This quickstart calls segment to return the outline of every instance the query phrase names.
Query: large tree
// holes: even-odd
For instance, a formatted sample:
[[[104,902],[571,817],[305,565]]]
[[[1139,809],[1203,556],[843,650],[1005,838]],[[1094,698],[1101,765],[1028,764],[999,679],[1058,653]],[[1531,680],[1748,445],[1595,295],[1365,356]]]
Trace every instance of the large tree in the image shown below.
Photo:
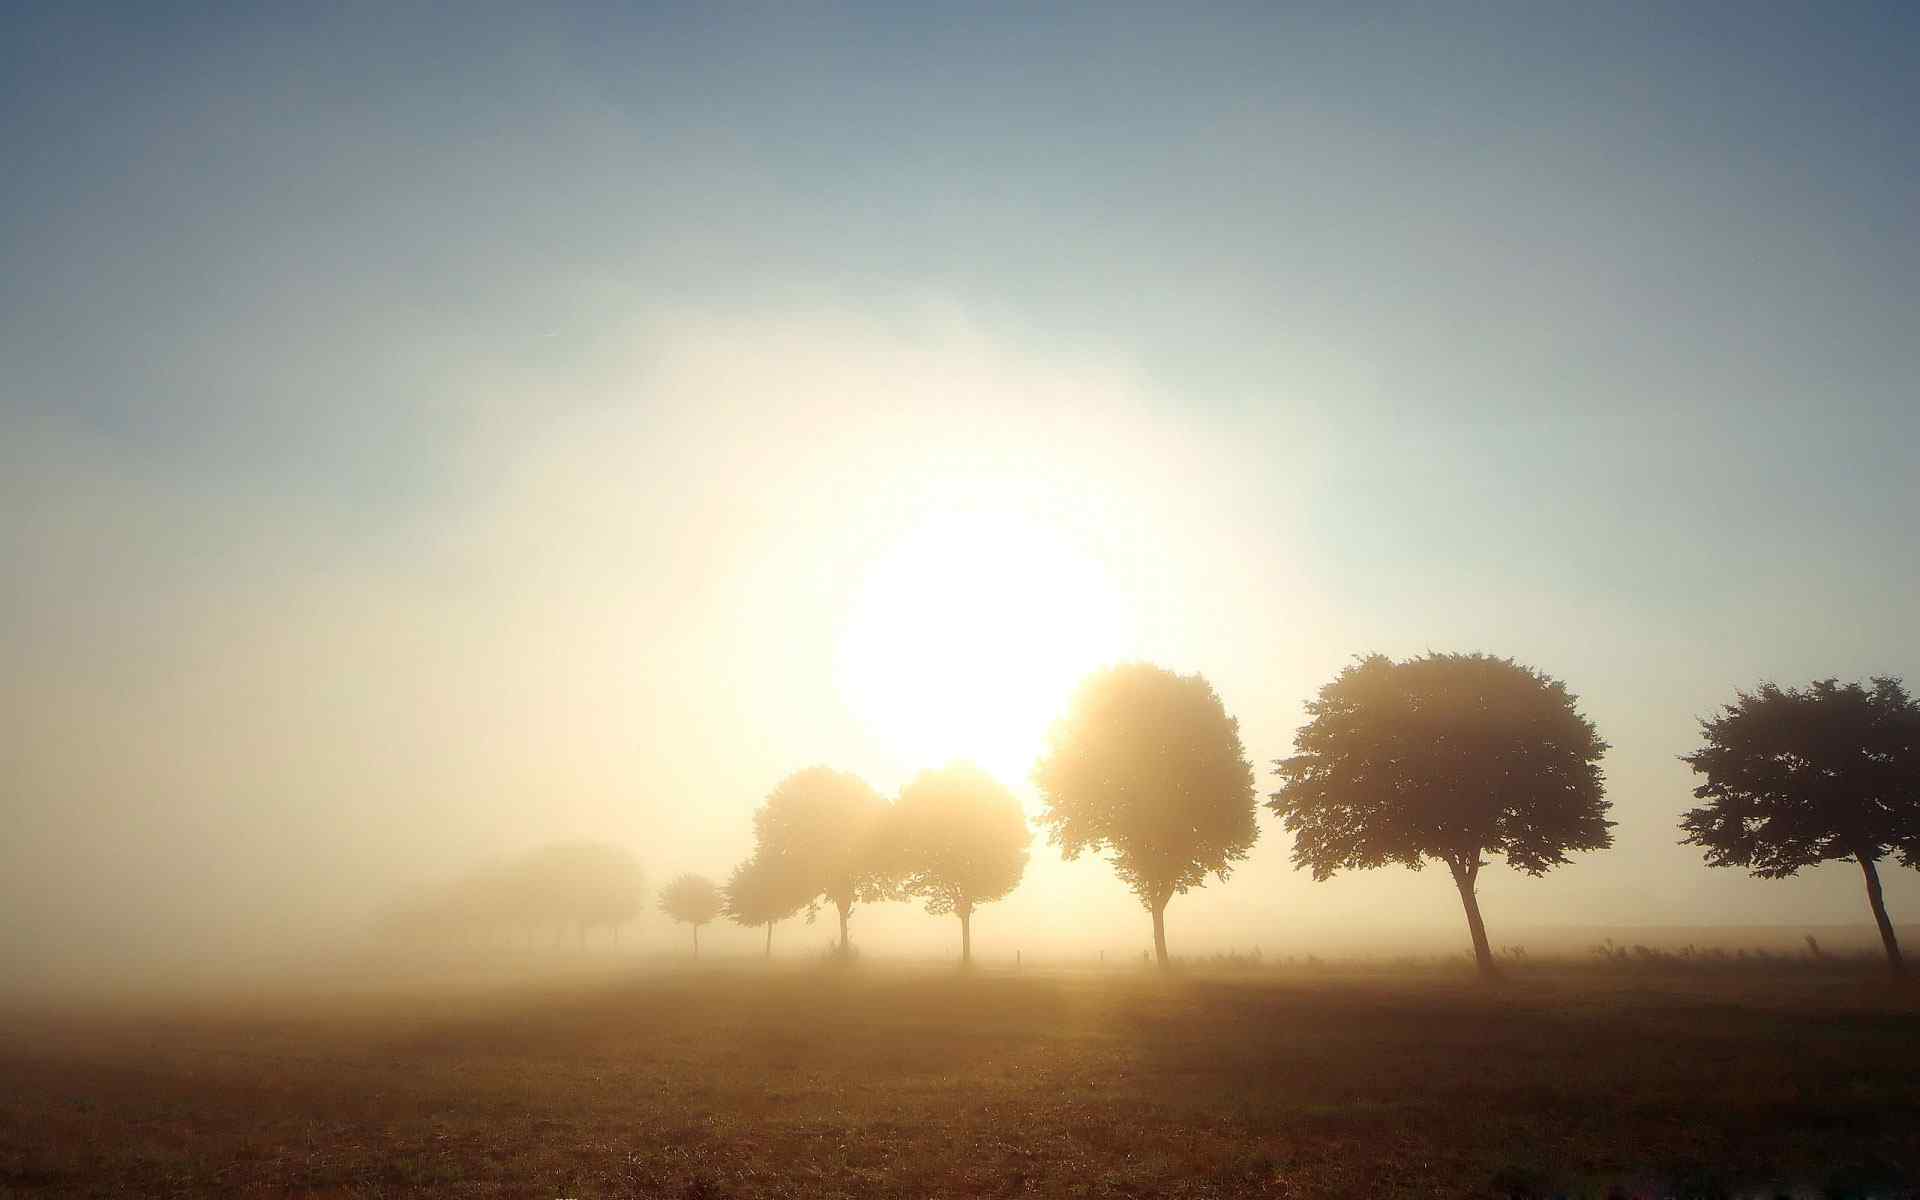
[[[963,965],[971,962],[971,916],[977,906],[1003,898],[1019,884],[1027,862],[1032,834],[1019,799],[988,773],[970,764],[958,763],[923,772],[903,789],[889,819],[888,845],[905,895],[924,899],[927,913],[959,917]]]
[[[756,855],[736,866],[723,890],[723,914],[737,924],[750,928],[765,927],[766,937],[765,956],[770,959],[773,927],[778,922],[792,916],[805,906],[805,900],[789,882],[778,878],[775,864]]]
[[[698,959],[699,949],[698,933],[701,926],[712,921],[721,912],[722,902],[720,891],[711,879],[698,874],[681,874],[663,888],[659,897],[659,908],[676,922],[690,924],[693,928],[694,957]]]
[[[1040,820],[1066,860],[1088,851],[1108,851],[1114,869],[1152,915],[1156,956],[1162,968],[1169,964],[1163,913],[1171,897],[1203,884],[1209,873],[1226,880],[1234,863],[1244,859],[1257,838],[1253,770],[1245,755],[1236,724],[1209,683],[1199,674],[1183,675],[1138,662],[1100,670],[1080,684],[1065,715],[1051,729],[1047,748],[1033,775],[1046,805]]]
[[[1743,692],[1716,717],[1701,721],[1705,745],[1682,759],[1706,779],[1693,793],[1707,804],[1688,811],[1680,822],[1685,842],[1703,847],[1709,866],[1740,866],[1763,878],[1790,876],[1802,868],[1837,859],[1858,862],[1892,973],[1906,972],[1893,926],[1884,904],[1876,863],[1895,854],[1904,866],[1920,868],[1920,709],[1896,678],[1875,677],[1869,686],[1822,680],[1802,689],[1784,689],[1768,682],[1752,693]]]
[[[898,891],[885,857],[882,837],[889,804],[858,776],[820,766],[800,770],[779,782],[755,815],[755,858],[765,860],[774,878],[784,881],[782,895],[805,907],[811,921],[822,901],[834,906],[839,918],[839,954],[850,954],[849,923],[855,904],[894,898]]]
[[[1612,843],[1599,761],[1607,748],[1562,682],[1511,660],[1477,654],[1431,654],[1398,663],[1378,654],[1359,659],[1321,689],[1295,739],[1296,755],[1275,763],[1283,783],[1268,804],[1294,836],[1293,863],[1323,881],[1340,869],[1370,869],[1394,862],[1418,870],[1429,857],[1448,865],[1464,907],[1479,970],[1488,977],[1496,972],[1476,893],[1477,877],[1489,854],[1502,855],[1510,866],[1535,876],[1568,861],[1567,852],[1600,849]]]

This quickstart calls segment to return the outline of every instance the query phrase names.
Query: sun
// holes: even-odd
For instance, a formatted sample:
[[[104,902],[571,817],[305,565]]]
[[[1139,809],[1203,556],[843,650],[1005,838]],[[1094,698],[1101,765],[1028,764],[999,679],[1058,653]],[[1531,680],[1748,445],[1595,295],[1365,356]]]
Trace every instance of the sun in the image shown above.
[[[860,582],[839,641],[835,673],[840,694],[854,716],[914,770],[958,759],[971,760],[1012,786],[1025,784],[1052,720],[1062,711],[1074,685],[1089,671],[1124,655],[1127,626],[1119,596],[1096,557],[1059,529],[1050,528],[1028,513],[976,511],[946,512],[927,520],[872,561]]]

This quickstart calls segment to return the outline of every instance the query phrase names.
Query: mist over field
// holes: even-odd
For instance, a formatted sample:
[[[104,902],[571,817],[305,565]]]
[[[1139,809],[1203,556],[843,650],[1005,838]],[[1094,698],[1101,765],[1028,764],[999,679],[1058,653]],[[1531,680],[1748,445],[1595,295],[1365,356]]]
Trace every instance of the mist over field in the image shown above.
[[[1829,867],[1781,884],[1704,870],[1672,830],[1695,781],[1676,757],[1695,744],[1695,717],[1759,678],[1902,669],[1912,649],[1888,604],[1915,558],[1891,553],[1748,599],[1653,597],[1594,588],[1585,560],[1559,585],[1487,575],[1563,536],[1688,540],[1663,517],[1625,523],[1610,502],[1554,531],[1498,518],[1520,548],[1484,545],[1477,528],[1449,550],[1345,566],[1360,545],[1425,540],[1419,506],[1355,531],[1338,479],[1396,447],[1286,409],[1292,386],[1258,412],[1205,414],[1132,367],[1016,349],[953,314],[922,310],[896,323],[803,315],[640,322],[560,365],[536,359],[508,377],[450,356],[438,412],[306,413],[267,375],[266,413],[195,414],[231,451],[19,416],[6,447],[10,573],[5,738],[14,831],[5,848],[10,980],[55,967],[287,957],[338,944],[405,891],[553,840],[593,837],[630,849],[657,881],[683,868],[720,876],[749,850],[751,813],[783,773],[819,761],[858,771],[885,793],[951,756],[979,757],[1037,808],[1027,771],[1079,670],[1140,656],[1207,673],[1239,721],[1264,794],[1319,681],[1361,650],[1485,645],[1544,665],[1569,681],[1612,748],[1604,762],[1618,841],[1541,882],[1495,871],[1481,884],[1490,906],[1530,925],[1865,924],[1855,874]],[[1194,949],[1342,947],[1424,930],[1460,948],[1445,882],[1392,869],[1315,884],[1288,868],[1286,836],[1268,822],[1249,862],[1183,902],[1176,918]],[[1038,844],[1027,880],[981,932],[990,945],[1140,947],[1138,906],[1097,862],[1066,863]],[[372,447],[314,445],[303,424],[345,423],[329,437],[385,441],[404,418],[445,432],[416,469],[367,463]],[[862,913],[862,932],[891,952],[941,954],[946,941],[909,908],[883,904]],[[878,639],[850,627],[873,558],[899,612]],[[1592,416],[1535,417],[1543,454],[1576,460]],[[959,556],[912,548],[927,525],[961,527]],[[1885,480],[1890,546],[1913,547],[1894,513],[1911,477]],[[1064,602],[1029,589],[1036,562],[1079,592]],[[1912,873],[1886,880],[1896,915],[1920,906]],[[1470,508],[1540,503],[1545,478]],[[985,618],[951,650],[956,607]],[[1814,607],[1849,616],[1775,631]],[[1151,493],[1103,491],[1139,477],[1169,480]],[[1435,471],[1424,447],[1407,446],[1406,470]],[[1772,527],[1747,536],[1750,555],[1781,536]],[[1276,452],[1284,485],[1257,484]],[[298,478],[336,469],[373,480]]]
[[[0,1194],[928,1195],[1909,1194],[1920,1185],[1912,954],[1920,904],[1920,544],[1920,20],[1903,5],[1312,4],[1278,7],[478,4],[202,12],[119,5],[15,6],[0,14],[0,1053]]]

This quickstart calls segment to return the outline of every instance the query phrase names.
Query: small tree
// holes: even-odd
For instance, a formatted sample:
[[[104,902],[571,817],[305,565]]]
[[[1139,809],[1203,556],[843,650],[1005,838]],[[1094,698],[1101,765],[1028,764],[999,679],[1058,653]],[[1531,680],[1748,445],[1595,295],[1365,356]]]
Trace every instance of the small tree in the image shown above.
[[[803,907],[806,901],[795,897],[795,889],[776,878],[772,863],[755,856],[735,867],[723,892],[723,915],[746,928],[765,926],[766,936],[765,956],[770,959],[773,925],[793,915]]]
[[[631,853],[607,843],[569,842],[546,845],[514,858],[492,862],[411,899],[386,916],[388,931],[419,937],[455,937],[471,942],[483,938],[496,940],[516,929],[550,928],[557,944],[569,926],[584,946],[588,930],[602,926],[616,931],[639,915],[645,900],[644,875]]]
[[[1920,710],[1897,678],[1875,677],[1870,687],[1824,679],[1804,689],[1782,689],[1768,682],[1753,693],[1740,692],[1719,716],[1700,722],[1706,745],[1681,759],[1707,779],[1693,793],[1708,804],[1688,811],[1680,822],[1685,843],[1704,847],[1708,866],[1744,866],[1759,878],[1781,878],[1822,862],[1851,859],[1859,864],[1890,968],[1896,978],[1906,973],[1893,925],[1886,911],[1876,863],[1895,854],[1904,866],[1920,868]]]
[[[675,921],[692,925],[694,958],[698,959],[699,949],[698,933],[701,926],[712,921],[720,913],[722,902],[720,891],[710,878],[696,874],[682,874],[663,888],[659,897],[659,908]]]
[[[1210,873],[1224,880],[1257,840],[1253,775],[1236,724],[1209,683],[1199,674],[1183,676],[1150,664],[1126,664],[1096,672],[1078,687],[1067,714],[1051,728],[1047,750],[1033,774],[1046,806],[1040,820],[1066,860],[1088,851],[1110,850],[1112,866],[1152,915],[1156,956],[1161,967],[1169,966],[1163,913],[1171,897],[1202,885]]]
[[[1488,978],[1497,973],[1476,896],[1477,876],[1488,854],[1502,854],[1510,866],[1536,876],[1567,861],[1567,851],[1605,848],[1612,843],[1599,761],[1607,748],[1561,682],[1507,659],[1477,654],[1431,654],[1399,663],[1379,655],[1362,658],[1341,672],[1307,707],[1310,719],[1295,735],[1296,755],[1275,764],[1284,783],[1268,804],[1294,836],[1293,864],[1323,881],[1339,869],[1368,869],[1395,862],[1418,871],[1428,857],[1448,864],[1463,904],[1479,970]]]
[[[638,916],[644,905],[644,880],[637,862],[626,850],[606,843],[581,841],[549,844],[522,858],[517,865],[525,895],[546,920],[559,927],[571,926],[582,946],[588,929],[601,926],[618,928]]]
[[[957,914],[961,925],[962,963],[971,963],[971,917],[976,907],[1005,897],[1019,884],[1029,857],[1028,845],[1033,837],[1018,798],[992,776],[971,764],[955,763],[938,770],[923,772],[904,788],[892,811],[888,841],[906,895],[923,898],[928,914]]]
[[[849,923],[855,903],[893,899],[898,892],[884,857],[881,837],[889,806],[869,785],[853,774],[818,766],[800,770],[782,780],[755,814],[755,858],[764,861],[779,890],[781,904],[790,900],[805,908],[811,922],[822,899],[834,907],[839,917],[839,953],[844,957],[850,954]]]

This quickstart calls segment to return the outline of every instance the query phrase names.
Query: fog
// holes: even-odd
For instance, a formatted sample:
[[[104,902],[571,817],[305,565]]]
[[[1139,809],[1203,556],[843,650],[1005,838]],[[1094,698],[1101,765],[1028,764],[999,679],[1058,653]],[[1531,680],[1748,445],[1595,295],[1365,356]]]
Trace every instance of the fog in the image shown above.
[[[684,944],[650,893],[683,871],[721,879],[752,850],[753,812],[783,775],[818,762],[859,774],[884,795],[952,757],[980,761],[1039,813],[1029,770],[1076,680],[1099,665],[1140,659],[1207,676],[1235,718],[1264,795],[1314,692],[1357,654],[1485,649],[1565,679],[1604,738],[1615,844],[1537,880],[1494,866],[1479,884],[1495,942],[1569,945],[1654,925],[1755,940],[1838,926],[1872,937],[1855,870],[1840,864],[1775,882],[1708,868],[1678,838],[1700,718],[1757,682],[1920,674],[1909,609],[1918,585],[1911,245],[1855,240],[1913,179],[1872,186],[1844,104],[1786,128],[1695,42],[1649,103],[1688,113],[1728,85],[1728,122],[1783,155],[1815,143],[1828,192],[1782,186],[1771,165],[1643,126],[1600,72],[1551,89],[1561,43],[1510,29],[1510,104],[1475,89],[1482,47],[1418,25],[1314,28],[1329,91],[1303,108],[1288,70],[1244,61],[1233,38],[1192,30],[1168,45],[1145,26],[1101,50],[1116,76],[1168,54],[1217,82],[1191,93],[1143,82],[1173,108],[1117,133],[1131,102],[1073,70],[1000,102],[1046,114],[1004,126],[968,105],[1005,82],[995,46],[948,34],[954,73],[923,81],[904,56],[849,73],[830,29],[816,57],[779,21],[716,44],[703,26],[630,30],[638,62],[607,62],[591,29],[533,31],[498,13],[456,32],[416,24],[154,37],[54,18],[20,40],[73,58],[14,76],[28,119],[3,136],[37,168],[6,204],[0,340],[0,801],[0,979],[12,986],[362,963],[387,911],[479,868],[559,842],[606,842],[639,861],[648,899],[619,952],[664,958]],[[1289,838],[1263,809],[1251,858],[1168,909],[1179,953],[1461,953],[1459,907],[1443,871],[1359,870],[1317,884],[1288,864]],[[1037,835],[1024,883],[974,920],[980,956],[1137,957],[1151,939],[1144,912],[1098,857],[1069,863]],[[863,953],[916,959],[954,954],[954,922],[897,902],[859,906],[852,929]],[[1457,125],[1429,126],[1393,82],[1412,57],[1458,98]],[[1546,98],[1601,139],[1570,150],[1523,113]],[[834,935],[831,920],[776,928],[777,955],[819,956]],[[763,933],[717,924],[702,934],[712,955],[757,954]],[[1915,873],[1885,872],[1895,919],[1920,913]],[[1087,44],[1069,20],[1036,50]],[[363,80],[357,97],[329,83],[343,61]],[[726,83],[719,102],[681,55]]]
[[[891,792],[922,766],[888,729],[951,721],[949,752],[963,755],[970,727],[989,740],[978,751],[1036,806],[1024,770],[1072,682],[1052,660],[1036,681],[1021,647],[1067,642],[1087,659],[1161,659],[1208,673],[1237,717],[1264,791],[1314,688],[1357,648],[1413,646],[1416,627],[1447,643],[1494,644],[1470,589],[1435,591],[1419,614],[1347,609],[1288,580],[1311,577],[1312,548],[1233,520],[1265,457],[1150,411],[1151,384],[1123,363],[1038,358],[997,344],[949,312],[928,311],[905,329],[838,315],[723,322],[682,318],[636,326],[566,387],[600,395],[558,419],[538,411],[557,380],[491,402],[511,433],[474,432],[436,459],[442,491],[431,507],[349,537],[271,495],[265,505],[86,459],[71,447],[15,442],[9,478],[31,480],[36,520],[12,523],[27,603],[8,690],[9,773],[20,798],[7,873],[12,979],[55,968],[248,960],[279,966],[351,947],[382,908],[491,859],[562,839],[600,839],[630,850],[657,884],[683,869],[721,877],[751,850],[751,812],[786,771],[826,761]],[[1678,670],[1553,636],[1563,599],[1549,591],[1504,622],[1498,646],[1563,671],[1614,748],[1606,763],[1620,842],[1540,881],[1496,872],[1484,885],[1489,911],[1526,924],[1864,923],[1854,878],[1767,884],[1704,870],[1672,829],[1689,796],[1691,720],[1738,676],[1739,644]],[[1022,513],[1095,566],[1123,638],[1083,647],[1073,613],[1038,604],[1057,624],[1025,630],[1019,604],[989,610],[997,626],[966,645],[1009,648],[980,676],[979,715],[957,710],[937,682],[893,700],[909,716],[892,726],[850,689],[840,651],[865,566],[931,519]],[[1426,929],[1438,954],[1458,949],[1458,920],[1444,875],[1388,869],[1312,884],[1286,864],[1287,838],[1265,814],[1254,859],[1170,910],[1184,949],[1411,947]],[[1096,860],[1068,864],[1038,838],[1026,882],[978,922],[983,953],[1134,954],[1146,937],[1140,907]],[[863,949],[921,956],[949,953],[950,924],[896,903],[862,907],[855,928]],[[1017,597],[1031,585],[985,546],[926,595],[984,573],[992,589]],[[1057,689],[1031,727],[1009,731],[994,717],[1036,682]],[[939,632],[906,622],[889,654],[940,661]],[[821,953],[832,922],[780,930],[781,952]],[[680,933],[655,912],[637,923],[634,946],[678,946]],[[757,933],[714,930],[711,947],[752,952]],[[1896,914],[1913,887],[1898,874],[1888,879]],[[1315,465],[1304,451],[1293,483],[1308,492]],[[1175,481],[1145,494],[1124,486],[1145,476]]]

